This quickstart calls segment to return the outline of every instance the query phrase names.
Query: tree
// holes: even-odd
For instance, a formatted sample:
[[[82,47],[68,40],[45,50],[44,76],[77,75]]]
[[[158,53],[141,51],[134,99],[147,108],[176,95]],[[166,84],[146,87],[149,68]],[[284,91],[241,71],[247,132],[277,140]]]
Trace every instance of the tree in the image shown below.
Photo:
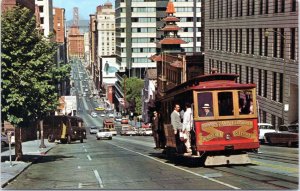
[[[16,130],[16,137],[15,150],[16,160],[21,160],[22,156],[22,150],[21,137],[20,133],[22,128],[26,128],[30,122],[42,119],[50,111],[54,111],[58,104],[58,96],[56,92],[55,81],[58,80],[55,74],[60,72],[65,73],[65,68],[61,69],[57,68],[54,63],[54,57],[56,49],[56,44],[50,41],[50,39],[42,36],[36,28],[36,22],[35,18],[30,10],[26,8],[22,8],[17,6],[3,14],[1,19],[2,25],[1,30],[1,34],[2,72],[2,120],[7,120],[15,126]]]
[[[127,78],[125,82],[126,84],[126,101],[132,105],[136,106],[135,107],[135,112],[139,114],[141,114],[141,110],[142,102],[141,93],[142,89],[144,86],[144,81],[140,79],[135,77],[130,77],[132,78]],[[122,86],[124,86],[124,83],[122,83]],[[123,87],[122,87],[123,89],[125,88]]]

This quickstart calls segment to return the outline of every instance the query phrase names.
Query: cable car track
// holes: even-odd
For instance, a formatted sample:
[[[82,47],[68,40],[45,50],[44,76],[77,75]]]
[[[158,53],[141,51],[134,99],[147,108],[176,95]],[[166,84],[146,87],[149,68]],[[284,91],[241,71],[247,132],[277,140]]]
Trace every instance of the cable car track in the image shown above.
[[[280,155],[268,154],[261,153],[257,154],[248,153],[248,154],[251,158],[267,160],[272,160],[272,161],[288,163],[293,164],[297,164],[299,163],[299,159],[295,156],[296,157],[289,157]]]

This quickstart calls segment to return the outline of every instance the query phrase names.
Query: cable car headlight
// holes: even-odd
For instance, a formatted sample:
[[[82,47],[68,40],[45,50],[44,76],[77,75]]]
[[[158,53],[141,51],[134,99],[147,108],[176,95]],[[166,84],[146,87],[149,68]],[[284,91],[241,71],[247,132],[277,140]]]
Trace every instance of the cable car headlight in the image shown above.
[[[231,139],[231,135],[230,134],[226,134],[225,137],[226,140],[230,140]]]

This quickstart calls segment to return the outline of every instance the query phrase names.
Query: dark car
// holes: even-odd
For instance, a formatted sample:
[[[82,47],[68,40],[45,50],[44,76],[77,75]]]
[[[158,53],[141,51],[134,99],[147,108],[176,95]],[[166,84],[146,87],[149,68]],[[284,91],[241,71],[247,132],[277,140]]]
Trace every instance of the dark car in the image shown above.
[[[266,141],[270,144],[285,144],[289,146],[289,147],[293,145],[298,145],[299,140],[298,137],[298,128],[299,130],[298,124],[291,124],[289,125],[281,125],[276,132],[268,133],[265,134]]]

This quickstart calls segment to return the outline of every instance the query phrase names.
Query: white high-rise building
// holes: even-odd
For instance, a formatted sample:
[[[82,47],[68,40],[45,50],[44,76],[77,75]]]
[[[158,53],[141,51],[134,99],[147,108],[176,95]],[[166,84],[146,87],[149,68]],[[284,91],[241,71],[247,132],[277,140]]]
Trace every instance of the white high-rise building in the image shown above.
[[[96,19],[97,23],[98,37],[98,51],[97,49],[98,56],[98,60],[101,56],[105,56],[114,55],[115,53],[115,12],[110,2],[107,2],[103,5],[101,5],[97,7]]]
[[[120,72],[124,72],[127,71],[131,77],[132,76],[143,78],[145,69],[150,68],[156,68],[156,63],[151,61],[149,58],[157,52],[157,42],[162,38],[163,32],[159,30],[165,24],[161,21],[166,15],[166,7],[169,0],[116,0],[116,48],[117,62],[120,67]],[[180,35],[181,39],[187,42],[187,44],[182,44],[182,51],[192,53],[201,51],[201,0],[173,0],[176,12],[174,15],[180,19],[178,25],[181,29],[178,34]]]
[[[44,36],[48,36],[49,34],[53,33],[53,5],[52,0],[35,0],[35,4],[38,5],[40,16],[40,24],[41,30],[44,35]]]

